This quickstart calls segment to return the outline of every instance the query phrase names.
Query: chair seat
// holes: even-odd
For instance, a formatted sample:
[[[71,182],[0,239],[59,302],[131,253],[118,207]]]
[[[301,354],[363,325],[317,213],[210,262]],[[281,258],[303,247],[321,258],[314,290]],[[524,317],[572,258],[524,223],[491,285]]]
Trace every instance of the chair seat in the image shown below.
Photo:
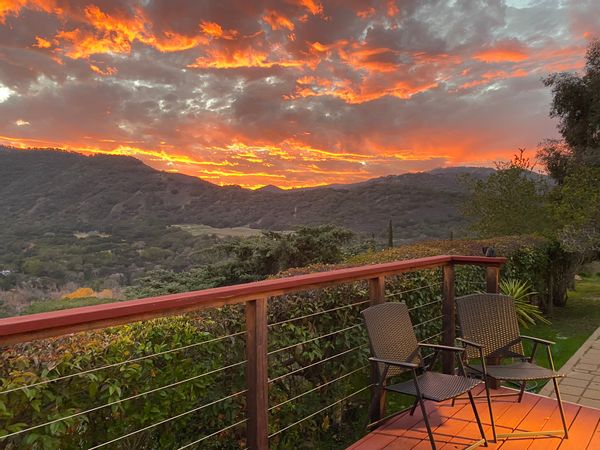
[[[434,372],[427,372],[417,377],[420,390],[423,398],[439,402],[458,396],[469,391],[474,387],[484,382],[483,381],[456,375],[450,375]],[[417,396],[413,379],[405,382],[394,384],[386,387],[387,390],[410,395]]]
[[[525,361],[515,363],[506,365],[488,365],[487,368],[488,375],[498,380],[515,381],[519,381],[538,380],[555,378],[565,376],[551,370]]]

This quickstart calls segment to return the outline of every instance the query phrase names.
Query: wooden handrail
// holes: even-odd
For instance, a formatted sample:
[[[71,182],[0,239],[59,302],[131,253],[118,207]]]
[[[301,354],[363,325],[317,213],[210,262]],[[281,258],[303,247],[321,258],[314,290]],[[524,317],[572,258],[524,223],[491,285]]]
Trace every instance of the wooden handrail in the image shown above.
[[[444,255],[387,263],[353,267],[309,274],[209,289],[198,291],[132,300],[0,319],[0,344],[4,345],[25,342],[35,339],[64,335],[69,333],[100,328],[209,308],[242,303],[252,300],[325,287],[336,284],[453,264],[499,267],[507,261],[504,257],[489,257]]]
[[[249,448],[255,450],[268,448],[268,368],[267,347],[268,341],[267,308],[269,298],[289,293],[322,288],[333,285],[360,280],[369,280],[370,305],[385,302],[385,276],[425,269],[443,267],[442,286],[443,344],[453,345],[455,333],[454,306],[454,265],[476,265],[485,267],[487,291],[497,292],[499,269],[507,260],[502,257],[487,257],[446,255],[347,268],[203,290],[57,311],[0,319],[0,344],[5,345],[30,341],[36,339],[63,335],[74,332],[101,328],[192,311],[229,305],[244,303],[247,329],[246,343],[247,423],[247,444]],[[371,419],[381,417],[384,413],[385,398],[372,403]],[[444,359],[444,369],[448,372],[453,370],[452,361]]]

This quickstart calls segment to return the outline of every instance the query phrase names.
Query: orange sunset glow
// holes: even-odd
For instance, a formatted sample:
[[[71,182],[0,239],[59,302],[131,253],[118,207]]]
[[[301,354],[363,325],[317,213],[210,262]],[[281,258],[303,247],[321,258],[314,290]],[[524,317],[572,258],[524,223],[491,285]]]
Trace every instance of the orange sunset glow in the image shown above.
[[[0,0],[0,144],[19,148],[52,147],[85,153],[133,156],[158,169],[192,175],[220,185],[235,184],[251,189],[270,184],[285,188],[356,182],[387,175],[460,165],[490,165],[524,147],[532,152],[542,139],[557,137],[556,123],[548,117],[550,93],[540,80],[553,71],[578,71],[583,67],[586,44],[600,32],[600,2],[589,0],[492,0],[473,2],[366,0],[277,0],[200,2],[177,0]]]

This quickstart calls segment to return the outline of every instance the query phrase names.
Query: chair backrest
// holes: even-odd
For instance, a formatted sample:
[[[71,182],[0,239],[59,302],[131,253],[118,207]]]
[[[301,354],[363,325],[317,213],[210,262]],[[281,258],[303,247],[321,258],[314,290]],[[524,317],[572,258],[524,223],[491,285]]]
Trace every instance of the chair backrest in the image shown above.
[[[511,297],[499,294],[471,294],[456,299],[456,310],[461,329],[462,337],[468,340],[484,345],[483,352],[484,356],[501,357],[522,356],[523,352],[514,301]],[[467,355],[470,358],[479,356],[478,350],[468,346]]]
[[[379,358],[403,362],[415,363],[421,365],[422,361],[417,339],[415,335],[406,303],[383,303],[368,308],[361,312],[366,325],[372,356]],[[388,376],[396,375],[404,371],[404,369],[389,367]],[[384,365],[378,363],[380,375]]]

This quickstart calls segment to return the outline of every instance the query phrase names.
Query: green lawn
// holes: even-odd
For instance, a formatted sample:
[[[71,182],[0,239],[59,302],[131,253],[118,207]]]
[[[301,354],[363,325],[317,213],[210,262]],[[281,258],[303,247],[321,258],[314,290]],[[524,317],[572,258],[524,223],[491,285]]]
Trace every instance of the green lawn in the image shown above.
[[[33,303],[22,312],[21,315],[25,315],[39,313],[62,310],[67,309],[85,306],[90,306],[99,304],[112,303],[119,301],[113,298],[104,298],[88,297],[90,298],[66,299],[50,299],[37,301]]]
[[[231,237],[240,237],[244,238],[248,237],[257,236],[261,234],[263,230],[246,227],[216,228],[207,225],[197,224],[179,224],[177,225],[173,225],[173,227],[179,228],[189,233],[194,236],[210,235],[214,235],[220,238]]]
[[[594,276],[584,278],[576,283],[576,290],[569,292],[567,304],[564,308],[555,308],[552,316],[548,318],[552,324],[540,324],[521,329],[522,334],[544,338],[557,342],[552,348],[556,368],[562,367],[586,340],[600,325],[600,276]],[[546,360],[539,348],[537,354],[539,363],[545,363]]]

